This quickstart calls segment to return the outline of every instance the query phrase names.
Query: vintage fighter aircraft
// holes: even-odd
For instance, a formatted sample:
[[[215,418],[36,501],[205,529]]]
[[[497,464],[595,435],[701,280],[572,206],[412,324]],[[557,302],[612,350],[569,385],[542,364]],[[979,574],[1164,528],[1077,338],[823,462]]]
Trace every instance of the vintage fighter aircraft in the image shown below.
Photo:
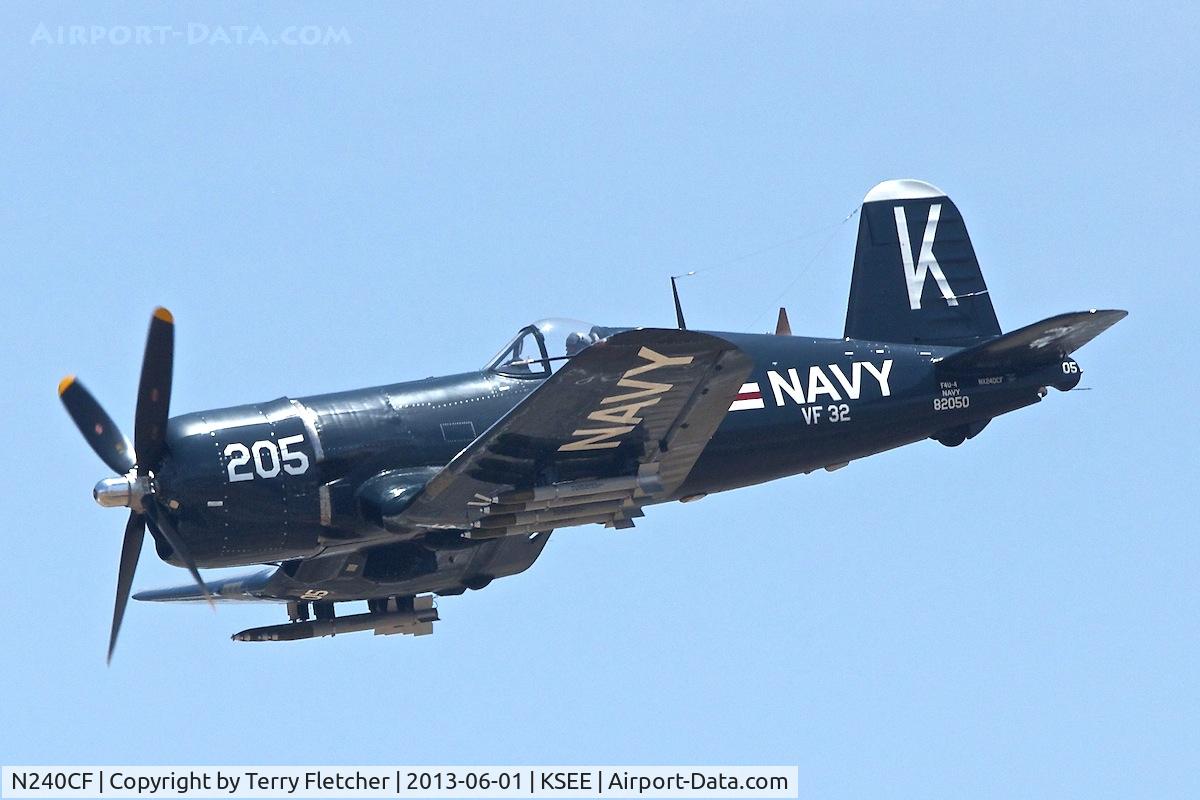
[[[432,596],[459,594],[529,568],[554,530],[589,524],[628,529],[649,505],[682,500],[823,468],[831,471],[865,456],[928,438],[953,447],[980,433],[992,418],[1040,401],[1050,388],[1072,390],[1082,377],[1072,353],[1127,314],[1118,310],[1068,312],[1002,335],[962,216],[946,194],[926,182],[893,179],[871,188],[862,206],[844,337],[825,340],[791,335],[783,309],[775,335],[688,331],[679,312],[677,329],[604,327],[569,320],[545,320],[525,327],[482,369],[449,376],[304,398],[288,398],[168,418],[173,358],[173,318],[159,307],[151,321],[139,385],[132,446],[82,384],[70,376],[59,385],[61,400],[95,452],[117,476],[99,481],[93,495],[101,506],[130,508],[120,560],[108,655],[111,659],[147,526],[162,560],[189,569],[196,585],[136,594],[149,601],[272,601],[286,604],[290,622],[235,634],[240,641],[291,640],[354,631],[425,634],[438,617]],[[204,582],[197,567],[268,566],[244,577]],[[366,600],[367,612],[338,617],[334,604]]]

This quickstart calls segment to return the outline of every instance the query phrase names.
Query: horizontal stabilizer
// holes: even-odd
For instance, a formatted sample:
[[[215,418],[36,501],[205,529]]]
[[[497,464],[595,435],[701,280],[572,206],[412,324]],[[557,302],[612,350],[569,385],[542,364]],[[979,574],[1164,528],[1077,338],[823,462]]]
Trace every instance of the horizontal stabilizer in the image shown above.
[[[1122,310],[1093,310],[1061,314],[1016,330],[981,344],[964,349],[943,359],[940,367],[957,370],[987,370],[1033,368],[1044,366],[1064,359],[1126,316],[1129,312]]]
[[[264,599],[263,591],[277,570],[272,568],[204,582],[208,591],[214,600],[224,602],[247,601],[260,601]],[[181,586],[143,591],[134,594],[134,599],[141,601],[168,602],[182,602],[203,601],[207,599],[197,584],[192,583]]]

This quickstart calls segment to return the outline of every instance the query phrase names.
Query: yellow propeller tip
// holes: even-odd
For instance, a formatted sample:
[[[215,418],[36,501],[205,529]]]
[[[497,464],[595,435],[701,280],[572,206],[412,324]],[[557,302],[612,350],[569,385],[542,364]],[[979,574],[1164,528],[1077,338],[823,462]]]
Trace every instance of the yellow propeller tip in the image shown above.
[[[60,397],[66,392],[69,387],[75,383],[76,379],[75,375],[67,375],[58,383],[58,394]]]
[[[153,316],[158,319],[169,324],[173,324],[174,320],[173,316],[169,310],[160,306],[155,309]]]

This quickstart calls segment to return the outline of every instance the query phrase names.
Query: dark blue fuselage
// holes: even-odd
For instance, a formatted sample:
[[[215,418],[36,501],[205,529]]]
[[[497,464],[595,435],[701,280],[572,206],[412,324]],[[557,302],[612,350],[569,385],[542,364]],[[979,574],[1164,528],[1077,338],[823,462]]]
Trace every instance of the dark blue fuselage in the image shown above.
[[[229,566],[311,557],[331,548],[394,540],[395,535],[364,519],[354,495],[363,482],[382,472],[407,469],[432,475],[544,381],[483,371],[290,400],[286,399],[173,417],[168,428],[169,456],[158,474],[160,490],[200,566]],[[944,374],[937,362],[956,348],[716,332],[754,359],[756,367],[679,491],[664,500],[688,498],[844,464],[858,458],[931,437],[953,445],[975,434],[992,417],[1038,401],[1047,385],[1058,385],[1063,376],[1057,367],[1027,374]]]

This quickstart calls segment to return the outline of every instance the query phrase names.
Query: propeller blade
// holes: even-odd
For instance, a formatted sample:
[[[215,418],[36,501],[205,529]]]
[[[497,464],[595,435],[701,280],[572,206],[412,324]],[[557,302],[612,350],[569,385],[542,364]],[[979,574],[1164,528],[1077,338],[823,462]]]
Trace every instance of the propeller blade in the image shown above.
[[[791,336],[792,332],[786,309],[785,307],[780,307],[776,325],[775,335],[784,336]]]
[[[58,391],[60,399],[78,428],[93,450],[112,471],[121,475],[128,473],[134,466],[133,447],[89,391],[73,376],[67,376],[59,384]]]
[[[125,531],[120,559],[115,603],[107,657],[107,662],[111,663],[113,653],[127,604],[145,533],[145,519],[143,515],[135,511],[130,514]]]
[[[161,514],[153,499],[149,499],[145,509],[148,520],[152,527],[165,538],[168,543],[184,563],[210,606],[215,610],[215,602],[206,584],[201,577],[195,563],[182,538],[166,514]]]
[[[135,417],[134,444],[139,475],[145,475],[162,461],[172,382],[174,339],[174,320],[167,308],[159,307],[154,311],[149,328],[139,385]]]

